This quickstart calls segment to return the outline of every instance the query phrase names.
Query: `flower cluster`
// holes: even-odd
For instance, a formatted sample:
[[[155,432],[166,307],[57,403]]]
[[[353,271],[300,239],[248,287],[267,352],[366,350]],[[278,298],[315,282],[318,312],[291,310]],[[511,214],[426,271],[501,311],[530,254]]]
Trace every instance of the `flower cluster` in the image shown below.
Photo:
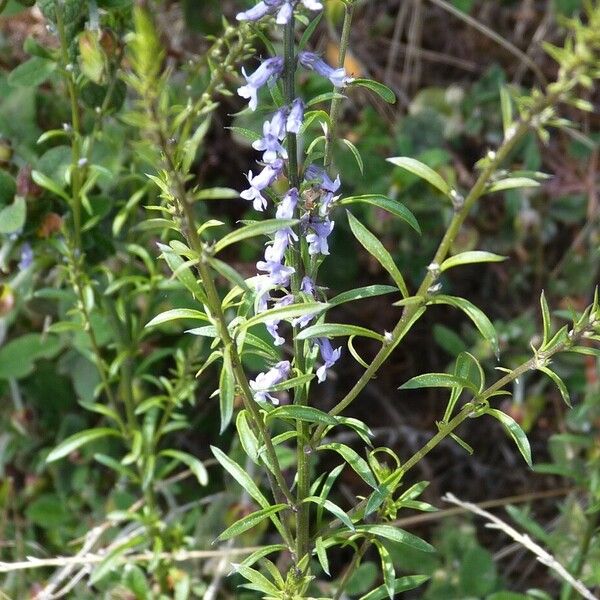
[[[329,239],[335,225],[329,216],[341,183],[338,175],[333,181],[323,167],[312,164],[305,169],[302,180],[298,187],[292,187],[280,198],[270,187],[279,179],[289,175],[287,162],[291,134],[299,134],[304,119],[305,105],[300,97],[281,107],[263,123],[262,137],[253,143],[253,148],[262,153],[259,172],[249,171],[247,176],[249,187],[241,193],[241,197],[251,202],[256,211],[265,211],[271,198],[276,199],[276,219],[299,218],[301,239],[290,227],[280,227],[266,247],[263,260],[257,262],[258,275],[255,279],[256,299],[255,312],[287,306],[299,301],[290,290],[292,278],[299,275],[286,259],[295,244],[306,244],[307,253],[316,259],[329,254]],[[284,26],[293,18],[294,10],[302,7],[312,11],[322,10],[323,6],[319,0],[261,0],[252,8],[237,15],[238,21],[256,21],[268,15],[276,15],[275,22]],[[254,112],[258,105],[258,94],[261,88],[282,75],[285,65],[284,58],[277,56],[265,59],[250,76],[242,69],[245,82],[238,90],[238,94],[249,101],[249,108]],[[295,63],[328,79],[335,88],[343,88],[354,80],[341,68],[333,68],[313,52],[301,51],[295,58]],[[287,378],[291,369],[289,361],[282,361],[265,373],[261,373],[251,384],[257,400],[274,399],[266,392],[269,388]],[[341,347],[334,350],[328,338],[317,338],[316,342],[322,362],[316,372],[319,383],[326,379],[327,372],[341,356]],[[296,290],[307,299],[317,300],[315,281],[305,274]],[[277,347],[286,341],[279,331],[280,320],[274,319],[265,323]],[[307,314],[292,321],[294,327],[306,327],[315,316]]]

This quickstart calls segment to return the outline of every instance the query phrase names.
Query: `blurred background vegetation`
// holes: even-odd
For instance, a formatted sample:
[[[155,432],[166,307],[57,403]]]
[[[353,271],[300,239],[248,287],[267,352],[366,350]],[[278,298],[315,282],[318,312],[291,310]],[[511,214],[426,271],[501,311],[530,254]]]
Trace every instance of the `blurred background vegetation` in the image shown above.
[[[117,511],[127,510],[141,496],[115,467],[116,445],[109,437],[71,452],[65,460],[47,464],[45,459],[57,442],[78,431],[101,424],[104,416],[88,409],[103,386],[88,336],[81,330],[49,326],[68,319],[78,298],[64,238],[65,201],[45,178],[64,183],[73,155],[63,124],[72,120],[64,82],[49,54],[58,47],[48,0],[36,3],[10,1],[0,16],[0,519],[0,558],[6,562],[71,554],[80,550],[82,537]],[[391,169],[386,156],[414,156],[463,188],[472,185],[474,163],[502,139],[500,87],[530,90],[555,76],[555,65],[542,49],[544,41],[560,45],[564,35],[560,19],[580,12],[580,0],[379,0],[358,2],[346,70],[387,83],[398,95],[397,105],[387,105],[366,92],[356,92],[345,105],[340,132],[357,146],[365,161],[361,175],[350,152],[336,155],[345,195],[380,192],[403,201],[417,216],[423,236],[376,208],[362,208],[362,217],[390,251],[409,283],[419,282],[450,216],[433,189],[404,171]],[[133,369],[131,394],[140,398],[165,396],[168,447],[201,459],[210,468],[208,444],[230,447],[232,430],[218,434],[217,368],[209,365],[197,380],[194,375],[210,354],[209,340],[184,335],[178,323],[147,333],[142,326],[162,308],[194,307],[180,282],[171,279],[156,247],[165,235],[149,224],[145,206],[158,204],[158,192],[144,175],[156,169],[157,150],[137,125],[131,89],[113,73],[128,66],[123,44],[131,28],[131,0],[64,0],[67,50],[80,72],[81,129],[95,141],[86,151],[97,172],[87,193],[81,237],[86,264],[83,300],[114,389],[124,364]],[[600,246],[598,155],[600,117],[568,106],[563,113],[580,126],[555,133],[543,144],[532,134],[514,151],[513,162],[521,168],[550,174],[541,186],[489,194],[467,222],[453,251],[482,249],[510,257],[506,262],[466,267],[443,277],[444,289],[477,303],[497,325],[504,365],[522,362],[539,327],[539,297],[541,290],[559,314],[589,304],[599,278]],[[597,356],[562,358],[556,367],[570,390],[574,409],[568,410],[552,382],[534,373],[519,380],[502,408],[520,423],[531,439],[536,469],[531,473],[497,423],[479,419],[465,426],[460,434],[476,450],[472,457],[455,444],[443,444],[420,464],[414,480],[431,480],[423,499],[444,510],[441,495],[449,490],[466,499],[509,508],[509,517],[569,566],[590,529],[588,508],[600,500],[600,392]],[[559,598],[560,586],[532,556],[464,515],[445,510],[404,522],[442,549],[436,558],[396,556],[400,569],[425,566],[433,579],[413,597],[509,600],[537,587],[537,598]],[[497,362],[468,320],[440,309],[431,309],[352,410],[375,430],[376,442],[408,457],[430,437],[440,412],[440,396],[406,395],[399,402],[397,385],[416,373],[444,370],[466,348],[492,370]],[[244,3],[231,0],[150,2],[170,71],[169,96],[173,106],[197,100],[209,81],[205,52]],[[207,487],[190,477],[173,477],[173,466],[164,465],[156,495],[162,512],[161,551],[209,549],[221,529],[248,509],[248,502],[213,469]],[[239,129],[259,127],[263,116],[236,115],[242,106],[238,97],[222,96],[192,170],[194,186],[242,189],[255,154]],[[333,232],[332,258],[324,263],[322,280],[335,292],[382,281],[382,268],[359,249],[341,219]],[[74,585],[67,598],[152,598],[154,581],[142,563],[112,572],[91,587]],[[217,559],[171,563],[167,573],[174,598],[203,597],[211,583],[227,574]],[[0,574],[0,590],[8,598],[32,598],[52,579],[55,567]],[[338,308],[341,321],[389,331],[397,318],[383,299]],[[330,0],[316,34],[316,48],[327,56],[337,55],[342,3]],[[362,369],[346,355],[323,387],[320,409],[326,410]],[[198,206],[199,218],[225,218],[229,227],[250,214],[245,200],[219,199]],[[589,587],[600,585],[600,546],[591,527],[587,561],[580,574]],[[262,250],[259,243],[238,247],[226,260],[249,277]],[[378,573],[368,559],[347,588],[350,595],[370,590]],[[236,590],[235,576],[219,583],[219,598],[254,598]],[[330,91],[316,78],[303,75],[300,88],[311,94]],[[361,493],[362,481],[346,471],[342,487],[350,497]],[[261,543],[261,530],[246,533],[248,546]],[[125,526],[102,532],[108,540],[128,532]],[[265,361],[259,357],[246,366],[259,372]],[[598,108],[598,90],[590,90],[588,100]],[[369,356],[374,350],[364,341],[359,353]]]

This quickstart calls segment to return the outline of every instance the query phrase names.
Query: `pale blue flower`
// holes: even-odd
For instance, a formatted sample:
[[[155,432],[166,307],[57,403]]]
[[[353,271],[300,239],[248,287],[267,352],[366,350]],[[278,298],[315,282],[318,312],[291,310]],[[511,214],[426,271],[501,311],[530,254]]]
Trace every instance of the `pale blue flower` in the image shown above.
[[[297,98],[292,104],[290,111],[287,117],[286,127],[287,131],[291,133],[298,134],[302,124],[304,117],[304,112],[305,108],[304,103],[301,98]]]
[[[294,214],[297,204],[299,200],[299,196],[297,188],[291,188],[286,194],[278,206],[276,212],[276,217],[280,219],[290,219],[294,218]]]
[[[257,94],[259,89],[272,77],[278,77],[282,72],[284,65],[284,59],[281,57],[274,57],[265,60],[252,75],[248,75],[243,67],[241,72],[246,80],[246,85],[239,87],[237,92],[241,97],[249,99],[249,105],[252,111],[256,109],[258,101]]]
[[[21,271],[26,269],[32,265],[34,257],[33,252],[31,246],[27,241],[21,246],[21,251],[20,262],[18,263],[18,267]]]
[[[279,401],[268,393],[269,389],[287,379],[291,370],[291,366],[289,361],[280,361],[272,367],[269,371],[259,374],[256,379],[249,382],[250,386],[254,393],[254,397],[257,402],[269,400],[275,405],[279,404]]]
[[[246,11],[238,13],[235,18],[239,21],[256,21],[260,19],[282,4],[284,0],[262,0],[257,4]]]
[[[309,222],[309,228],[313,230],[305,236],[309,246],[308,251],[310,255],[314,255],[318,254],[325,255],[329,254],[328,240],[327,239],[331,233],[334,227],[334,222],[328,219],[323,220]]]
[[[279,335],[278,329],[281,319],[274,320],[268,321],[265,324],[267,330],[271,335],[274,339],[274,345],[278,346],[282,345],[285,341],[285,339]],[[286,294],[274,304],[274,308],[279,308],[287,306],[294,302],[294,296],[291,294]]]
[[[302,280],[300,288],[302,292],[306,293],[314,299],[315,299],[315,285],[313,280],[308,276],[304,276]],[[308,315],[303,315],[292,320],[292,324],[294,327],[297,326],[303,328],[307,325],[314,319],[316,315],[312,314],[306,314]]]
[[[239,194],[242,198],[253,202],[253,207],[258,211],[263,211],[267,205],[267,201],[261,193],[264,189],[271,185],[280,174],[283,168],[283,161],[277,158],[273,163],[267,164],[261,172],[254,176],[251,170],[247,176],[250,187]]]
[[[317,54],[307,51],[303,51],[298,54],[298,59],[301,65],[308,69],[313,70],[320,75],[329,79],[335,88],[342,88],[355,80],[347,75],[344,68],[342,67],[336,69],[324,62]]]
[[[273,121],[266,121],[263,125],[263,138],[260,139],[253,142],[252,147],[259,151],[263,151],[263,162],[268,163],[273,163],[279,156],[283,159],[287,159],[288,155],[286,149],[281,143],[279,136],[279,132],[277,128],[273,126]]]
[[[327,374],[327,370],[331,368],[339,359],[341,355],[341,347],[339,347],[334,350],[328,338],[317,338],[316,342],[319,348],[321,357],[324,363],[322,366],[317,369],[316,373],[319,384],[320,383],[326,380]]]

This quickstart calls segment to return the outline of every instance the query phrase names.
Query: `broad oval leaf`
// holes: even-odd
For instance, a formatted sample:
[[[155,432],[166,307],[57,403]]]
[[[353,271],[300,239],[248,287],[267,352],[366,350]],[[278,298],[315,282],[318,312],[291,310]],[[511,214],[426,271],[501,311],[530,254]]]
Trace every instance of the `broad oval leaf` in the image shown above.
[[[466,379],[451,374],[443,373],[429,373],[413,377],[397,389],[417,389],[433,387],[450,388],[455,388],[460,387],[469,389],[475,393],[477,393],[477,389],[474,384]]]
[[[437,172],[427,165],[411,157],[393,157],[387,159],[387,161],[410,172],[429,183],[445,195],[447,196],[451,193],[451,188]]]
[[[441,265],[439,270],[442,272],[457,266],[469,264],[489,262],[501,262],[507,259],[507,257],[484,251],[469,251],[463,252],[446,259]]]
[[[208,318],[206,314],[200,311],[192,309],[181,308],[177,309],[172,309],[165,311],[154,317],[151,321],[147,323],[145,327],[151,327],[171,321],[181,319],[191,319],[208,321]]]
[[[249,224],[227,234],[216,243],[214,247],[214,252],[218,253],[228,246],[243,240],[262,235],[270,234],[280,229],[288,227],[292,227],[300,221],[296,219],[270,219]]]
[[[79,432],[65,439],[47,455],[46,462],[52,462],[64,457],[84,445],[96,440],[106,437],[122,437],[120,432],[111,428],[94,428]]]
[[[13,203],[4,207],[0,211],[0,234],[7,234],[14,233],[22,229],[26,220],[26,212],[27,212],[25,199],[19,196],[16,196]]]
[[[372,205],[382,209],[400,218],[413,228],[416,232],[420,234],[421,230],[417,220],[413,213],[403,204],[386,196],[379,194],[369,194],[365,195],[353,196],[345,198],[338,203],[344,205],[358,203],[364,203]]]
[[[363,327],[348,324],[322,323],[308,327],[300,332],[295,339],[304,340],[316,337],[329,337],[352,336],[354,335],[371,338],[383,342],[383,336],[373,331]]]
[[[513,418],[499,410],[491,408],[488,408],[484,413],[491,415],[502,423],[515,442],[521,454],[530,468],[533,468],[530,443],[526,435],[520,426]]]
[[[357,219],[347,210],[348,218],[351,230],[356,238],[360,243],[381,265],[391,276],[404,297],[410,296],[403,277],[396,265],[392,257],[376,236],[372,233]]]
[[[222,541],[235,537],[254,527],[267,518],[288,507],[286,504],[277,504],[256,511],[237,521],[220,534],[217,540]]]

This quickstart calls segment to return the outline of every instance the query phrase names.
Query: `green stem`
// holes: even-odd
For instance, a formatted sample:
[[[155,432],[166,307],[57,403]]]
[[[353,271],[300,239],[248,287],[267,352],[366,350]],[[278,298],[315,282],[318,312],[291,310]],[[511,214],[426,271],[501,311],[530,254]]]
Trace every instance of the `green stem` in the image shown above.
[[[341,99],[336,97],[332,99],[330,107],[330,118],[331,126],[327,133],[325,141],[325,149],[324,166],[325,170],[329,170],[332,164],[333,156],[333,146],[337,130],[337,124],[341,103]],[[354,1],[345,4],[345,12],[339,51],[338,62],[338,67],[344,67],[346,54],[349,43],[349,39],[354,11]]]
[[[505,141],[480,175],[459,209],[455,211],[450,224],[435,254],[433,262],[440,265],[447,256],[460,229],[475,203],[485,191],[486,185],[493,174],[519,141],[529,129],[529,119],[521,121],[513,135]],[[429,269],[415,295],[421,300],[406,306],[400,319],[392,331],[390,341],[382,345],[376,356],[357,382],[341,401],[331,409],[330,414],[335,416],[344,411],[356,398],[387,359],[409,329],[418,310],[425,305],[429,289],[436,279],[436,273]],[[326,427],[319,426],[312,438],[313,445],[317,445]]]
[[[310,436],[309,431],[309,424],[299,420],[296,425],[297,431],[297,447],[296,452],[297,458],[296,523],[296,561],[300,561],[309,550],[310,505],[303,500],[309,495],[310,481],[310,474],[309,455],[305,450]],[[285,28],[284,37],[284,92],[286,104],[291,105],[296,96],[295,83],[296,62],[295,47],[295,20],[291,18]],[[288,175],[290,187],[298,188],[299,184],[297,139],[295,134],[288,132],[287,139],[288,163]],[[291,292],[295,297],[299,294],[302,275],[304,271],[300,254],[296,249],[292,249],[288,254],[294,273],[291,279]],[[306,370],[306,365],[304,353],[304,343],[297,339],[299,329],[296,325],[293,329],[294,359],[296,368],[303,374]],[[306,386],[301,386],[295,389],[294,403],[304,405],[307,401]]]

